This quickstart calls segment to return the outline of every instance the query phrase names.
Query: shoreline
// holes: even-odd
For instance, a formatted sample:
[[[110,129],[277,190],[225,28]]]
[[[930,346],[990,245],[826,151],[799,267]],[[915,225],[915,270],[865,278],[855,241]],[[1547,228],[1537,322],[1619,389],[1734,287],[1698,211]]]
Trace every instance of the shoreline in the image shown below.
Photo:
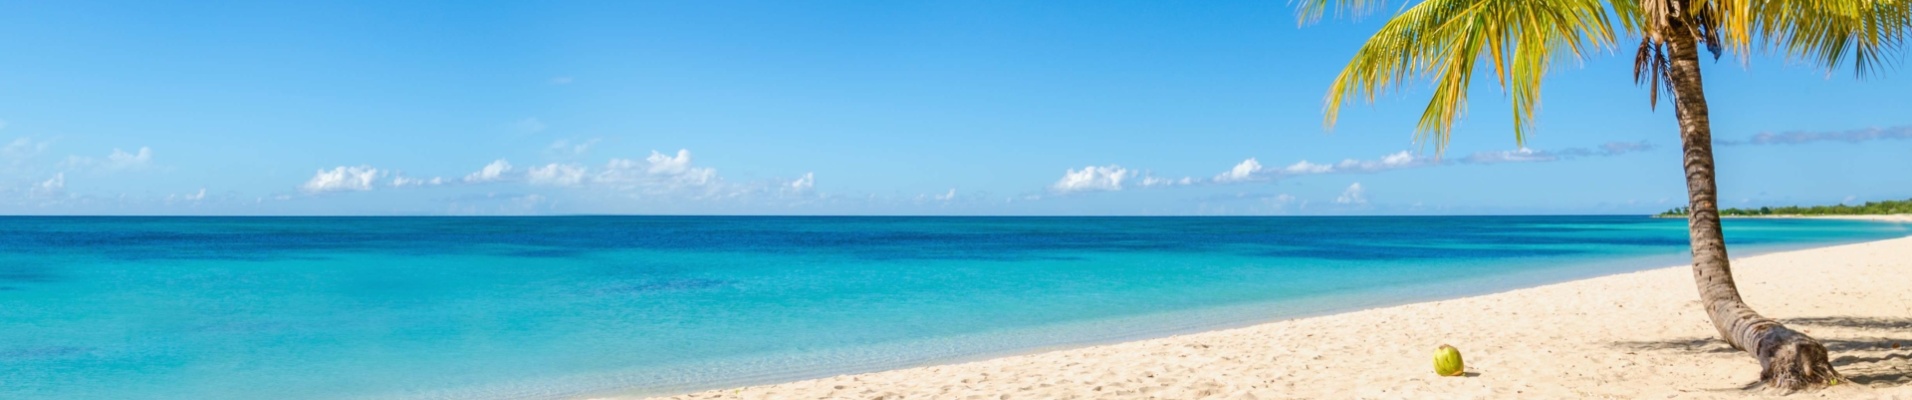
[[[1757,215],[1749,216],[1737,215],[1731,216],[1721,215],[1721,219],[1812,219],[1868,221],[1894,223],[1912,223],[1912,214],[1875,214],[1871,215]],[[1649,218],[1676,219],[1683,219],[1683,216],[1662,216],[1654,215]]]
[[[997,398],[1004,396],[1023,398],[1246,398],[1351,397],[1374,398],[1563,396],[1582,397],[1739,398],[1771,394],[1739,389],[1757,378],[1758,367],[1752,358],[1718,340],[1698,303],[1687,265],[1587,278],[1459,298],[1397,305],[1162,337],[917,367],[658,397],[678,399],[737,398]],[[1834,363],[1854,384],[1831,388],[1827,393],[1912,397],[1912,293],[1912,236],[1893,239],[1771,253],[1733,260],[1742,291],[1755,309],[1824,340],[1833,351]],[[1468,362],[1469,378],[1440,378],[1430,372],[1428,352],[1443,343],[1459,346]],[[1912,223],[1912,215],[1788,217]],[[1778,282],[1806,282],[1784,287]]]
[[[1736,217],[1737,218],[1772,218],[1813,219],[1854,220],[1897,223],[1912,223],[1912,214],[1883,214],[1879,215],[1835,215],[1813,216],[1766,216]]]

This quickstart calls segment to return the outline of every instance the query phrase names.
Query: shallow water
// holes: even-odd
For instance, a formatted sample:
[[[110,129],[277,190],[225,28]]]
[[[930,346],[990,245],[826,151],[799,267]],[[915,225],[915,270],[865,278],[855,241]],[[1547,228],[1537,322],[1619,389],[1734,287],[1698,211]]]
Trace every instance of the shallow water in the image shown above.
[[[1616,272],[1683,264],[1687,245],[1684,220],[1614,217],[974,218],[910,217],[592,217],[514,218],[0,218],[0,398],[152,399],[491,398],[557,398],[596,394],[660,393],[933,363],[1210,328],[1504,289]],[[1734,255],[1907,236],[1907,225],[1849,221],[1727,220]]]

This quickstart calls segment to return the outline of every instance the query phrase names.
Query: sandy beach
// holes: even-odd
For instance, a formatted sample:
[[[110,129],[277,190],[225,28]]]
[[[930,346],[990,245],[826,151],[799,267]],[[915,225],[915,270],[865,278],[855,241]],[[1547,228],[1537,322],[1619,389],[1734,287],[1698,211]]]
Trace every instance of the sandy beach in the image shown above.
[[[1701,308],[1688,266],[1676,266],[1450,300],[1427,302],[1153,339],[984,360],[678,395],[671,399],[951,398],[956,399],[1144,398],[1181,399],[1398,398],[1623,398],[1683,399],[1777,397],[1774,393],[1743,388],[1757,379],[1759,368],[1752,358],[1719,340]],[[1827,390],[1795,394],[1787,398],[1912,398],[1912,237],[1737,258],[1733,265],[1743,294],[1754,308],[1824,341],[1832,352],[1834,365],[1851,381]],[[1431,372],[1431,352],[1442,343],[1459,347],[1468,363],[1466,377],[1440,377]],[[1912,216],[1857,217],[1911,223]]]

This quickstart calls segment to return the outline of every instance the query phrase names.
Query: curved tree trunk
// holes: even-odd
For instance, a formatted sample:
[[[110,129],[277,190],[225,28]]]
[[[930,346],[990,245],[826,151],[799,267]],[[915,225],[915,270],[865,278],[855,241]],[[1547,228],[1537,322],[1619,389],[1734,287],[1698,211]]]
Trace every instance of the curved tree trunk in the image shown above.
[[[1773,389],[1793,390],[1839,383],[1840,376],[1829,363],[1827,350],[1819,341],[1754,312],[1741,298],[1732,277],[1718,213],[1710,124],[1701,79],[1697,39],[1677,20],[1668,26],[1665,36],[1669,61],[1667,73],[1671,83],[1683,143],[1683,161],[1689,197],[1689,230],[1695,279],[1705,308],[1720,335],[1734,347],[1751,353],[1762,365],[1761,382]]]

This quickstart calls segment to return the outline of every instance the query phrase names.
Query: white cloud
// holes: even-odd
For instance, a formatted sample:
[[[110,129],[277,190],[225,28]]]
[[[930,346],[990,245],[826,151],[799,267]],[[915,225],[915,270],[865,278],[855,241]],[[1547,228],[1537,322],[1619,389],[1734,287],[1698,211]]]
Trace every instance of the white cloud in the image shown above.
[[[1358,181],[1350,185],[1335,201],[1340,204],[1366,204],[1367,200],[1365,196],[1365,190]]]
[[[1182,186],[1205,184],[1225,184],[1272,180],[1290,176],[1338,173],[1376,172],[1395,169],[1441,165],[1436,160],[1420,157],[1405,150],[1386,155],[1374,160],[1347,159],[1335,164],[1319,164],[1303,160],[1282,168],[1270,168],[1259,162],[1258,158],[1248,158],[1236,164],[1228,170],[1207,179],[1187,177],[1177,179],[1159,178],[1143,171],[1125,169],[1115,165],[1103,166],[1090,166],[1079,170],[1073,169],[1067,170],[1063,178],[1051,186],[1052,191],[1063,193],[1083,191],[1111,191],[1122,190],[1124,182],[1139,181],[1141,187]]]
[[[800,192],[809,190],[814,187],[814,174],[807,172],[803,176],[796,180],[789,183],[789,187],[791,190]]]
[[[153,158],[153,151],[147,147],[140,147],[136,152],[128,152],[115,147],[103,160],[82,156],[69,156],[63,164],[69,167],[94,168],[105,171],[131,170],[144,168],[150,165]]]
[[[129,153],[116,148],[112,152],[107,158],[107,166],[110,168],[134,168],[147,165],[152,160],[152,153],[150,148],[146,147],[141,147],[134,153]]]
[[[526,172],[529,183],[536,185],[567,186],[575,186],[582,183],[587,173],[587,167],[581,165],[552,163],[541,167],[533,167]]]
[[[1255,175],[1263,170],[1263,166],[1254,158],[1250,158],[1239,163],[1230,170],[1216,176],[1213,180],[1216,182],[1237,182],[1255,179]]]
[[[547,127],[540,119],[533,117],[523,119],[516,122],[513,127],[523,133],[538,133],[544,131]]]
[[[183,195],[177,194],[168,194],[164,201],[169,204],[180,202],[198,202],[203,200],[207,197],[206,189],[200,188],[196,193]]]
[[[493,161],[477,171],[467,175],[463,180],[472,183],[497,181],[504,178],[504,174],[510,172],[513,168],[511,164],[503,159]]]
[[[1720,140],[1715,141],[1722,146],[1729,146],[1745,144],[1754,145],[1787,145],[1804,144],[1825,141],[1839,141],[1853,143],[1887,139],[1912,139],[1912,126],[1895,126],[1897,127],[1881,128],[1877,127],[1843,131],[1797,131],[1774,134],[1769,132],[1759,133],[1744,141]]]
[[[605,169],[594,176],[594,182],[624,189],[639,189],[651,192],[669,191],[689,187],[703,187],[714,186],[718,181],[715,169],[691,166],[691,155],[687,149],[680,149],[673,157],[655,151],[643,161],[624,159],[612,159],[606,165]]]
[[[0,159],[16,164],[22,163],[31,158],[43,152],[52,144],[53,140],[49,139],[45,140],[37,140],[27,137],[20,137],[11,141],[3,147],[0,147]]]
[[[1407,165],[1415,161],[1416,157],[1404,150],[1384,157],[1382,163],[1389,166],[1402,166]]]
[[[1615,156],[1654,149],[1651,145],[1645,141],[1635,142],[1616,142],[1605,143],[1595,148],[1574,147],[1553,151],[1538,150],[1523,148],[1515,150],[1478,152],[1461,159],[1461,163],[1474,164],[1486,164],[1520,162],[1547,162],[1597,156]]]
[[[721,198],[743,198],[762,195],[796,194],[812,190],[815,182],[814,173],[805,173],[792,180],[771,180],[743,183],[730,183],[722,180],[715,169],[696,165],[689,151],[682,149],[673,153],[652,152],[642,160],[613,158],[600,167],[571,162],[559,162],[530,166],[515,165],[504,159],[497,159],[462,177],[435,177],[427,179],[366,166],[323,169],[301,187],[302,192],[314,194],[327,192],[375,190],[380,186],[399,188],[482,183],[562,187],[593,191],[618,192],[632,196],[686,196],[698,199]]]
[[[1644,141],[1634,142],[1611,142],[1589,148],[1568,148],[1555,151],[1542,151],[1530,149],[1476,153],[1458,161],[1444,161],[1406,151],[1391,152],[1376,159],[1345,159],[1337,163],[1316,163],[1304,160],[1278,168],[1267,167],[1256,158],[1248,158],[1209,179],[1184,178],[1178,179],[1156,178],[1145,171],[1125,169],[1115,165],[1087,167],[1067,170],[1064,177],[1051,186],[1052,191],[1062,193],[1085,191],[1122,191],[1124,183],[1137,182],[1143,187],[1225,184],[1272,180],[1304,175],[1372,173],[1402,169],[1447,166],[1462,164],[1485,164],[1509,162],[1543,162],[1589,157],[1607,157],[1651,150],[1652,146]],[[1899,130],[1876,130],[1849,134],[1841,137],[1891,138],[1899,134]]]
[[[1178,179],[1173,179],[1159,178],[1152,176],[1144,176],[1141,181],[1141,185],[1145,187],[1170,186],[1180,186],[1191,185],[1198,182],[1192,177],[1185,177]]]
[[[947,201],[951,200],[955,198],[957,193],[955,189],[951,187],[946,193],[942,195],[938,195],[934,197],[936,200],[943,201]]]
[[[413,178],[402,176],[395,176],[391,179],[390,186],[395,187],[422,186],[436,186],[443,185],[446,181],[441,177],[434,177],[429,179]]]
[[[1610,142],[1600,145],[1600,155],[1618,155],[1627,153],[1651,150],[1653,148],[1647,141],[1631,142]]]
[[[373,189],[374,181],[384,174],[381,170],[366,165],[352,167],[344,166],[336,167],[330,170],[321,169],[309,180],[299,187],[302,191],[312,194],[343,191],[367,191]]]
[[[655,151],[645,159],[649,164],[647,170],[653,174],[681,174],[690,170],[690,154],[687,149],[680,149],[675,156],[668,156]]]
[[[1317,174],[1331,172],[1334,166],[1328,165],[1311,163],[1305,160],[1301,160],[1296,163],[1282,169],[1281,172],[1286,175]]]
[[[1064,177],[1051,186],[1054,191],[1065,193],[1084,191],[1111,191],[1122,190],[1122,181],[1133,176],[1133,172],[1116,165],[1107,166],[1088,166],[1080,170],[1070,169],[1066,171]]]
[[[1532,162],[1555,161],[1558,157],[1550,153],[1537,151],[1527,148],[1521,148],[1516,150],[1479,152],[1472,154],[1462,159],[1464,163],[1486,164],[1516,162]]]
[[[64,173],[57,173],[50,178],[35,185],[32,190],[35,194],[54,194],[63,190],[65,185]]]
[[[1426,165],[1431,165],[1432,160],[1421,158],[1406,151],[1401,151],[1383,157],[1379,160],[1357,160],[1351,159],[1345,160],[1335,166],[1333,171],[1340,172],[1372,172]]]
[[[1302,174],[1346,174],[1346,172],[1378,172],[1395,168],[1427,167],[1433,164],[1404,150],[1367,161],[1360,159],[1345,159],[1334,165],[1318,165],[1309,161],[1296,161],[1288,167],[1274,168],[1265,168],[1255,159],[1248,159],[1214,177],[1213,184],[1237,184],[1237,182],[1256,182],[1256,180],[1275,180],[1289,176],[1302,176]]]
[[[1069,169],[1063,178],[1051,186],[1052,191],[1064,193],[1083,191],[1121,191],[1123,183],[1138,180],[1142,187],[1181,186],[1204,184],[1224,184],[1270,180],[1299,175],[1339,173],[1376,172],[1394,169],[1439,165],[1437,161],[1417,156],[1405,150],[1387,155],[1375,160],[1363,160],[1349,159],[1336,164],[1318,164],[1303,160],[1281,168],[1270,168],[1264,165],[1256,158],[1248,158],[1238,163],[1228,170],[1207,179],[1199,179],[1188,177],[1178,179],[1158,178],[1145,172],[1125,169],[1115,165],[1103,166],[1090,166],[1079,170]]]
[[[1450,164],[1435,159],[1414,154],[1408,151],[1400,151],[1369,160],[1347,159],[1331,164],[1318,163],[1302,160],[1278,169],[1265,168],[1253,157],[1212,178],[1209,183],[1234,183],[1306,175],[1358,173],[1372,173],[1401,169],[1442,166]],[[1463,160],[1462,163],[1484,163],[1538,161],[1550,161],[1568,158],[1591,156],[1610,156],[1646,150],[1652,148],[1644,142],[1611,142],[1596,149],[1572,148],[1555,152],[1543,152],[1526,149],[1510,151],[1477,153]]]

